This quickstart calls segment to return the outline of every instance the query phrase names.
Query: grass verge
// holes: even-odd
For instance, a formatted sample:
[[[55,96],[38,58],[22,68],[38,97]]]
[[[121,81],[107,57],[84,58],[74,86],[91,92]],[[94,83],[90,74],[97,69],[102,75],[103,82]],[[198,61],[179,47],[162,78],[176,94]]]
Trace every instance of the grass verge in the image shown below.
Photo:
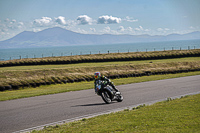
[[[69,133],[76,132],[76,133],[83,132],[90,132],[88,133],[98,132],[102,133],[109,132],[140,132],[144,133],[149,132],[156,132],[154,133],[160,132],[164,133],[175,132],[180,132],[195,133],[200,132],[200,103],[200,94],[191,96],[183,97],[179,99],[163,101],[150,106],[145,106],[132,110],[126,110],[115,113],[108,114],[87,119],[82,119],[82,120],[62,125],[51,126],[39,131],[33,131],[32,133],[38,132],[39,133],[53,132],[54,133],[65,133],[65,132]]]
[[[93,85],[93,81],[89,81],[91,82],[81,82],[62,84],[50,85],[42,86],[35,88],[28,88],[17,90],[8,91],[0,92],[0,101],[3,101],[15,99],[24,98],[36,96],[52,94],[67,92],[72,91],[76,91],[88,89],[92,89],[94,84]],[[115,85],[119,85],[126,84],[143,82],[157,80],[173,78],[189,76],[196,75],[200,75],[200,71],[195,71],[197,72],[180,73],[176,74],[158,75],[145,76],[141,77],[137,77],[123,78],[111,80],[113,81]]]

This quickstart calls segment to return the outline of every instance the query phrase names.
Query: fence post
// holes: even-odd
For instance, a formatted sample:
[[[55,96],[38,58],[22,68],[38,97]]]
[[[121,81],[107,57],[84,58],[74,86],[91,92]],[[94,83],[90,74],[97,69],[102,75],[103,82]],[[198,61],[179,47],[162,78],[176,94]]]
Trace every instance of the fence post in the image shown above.
[[[195,45],[194,48],[195,50]]]
[[[109,50],[108,53],[109,55]]]
[[[20,54],[20,58],[21,60],[21,56]]]
[[[100,50],[99,53],[100,55]]]
[[[154,47],[154,51],[155,53],[155,49]]]
[[[164,50],[165,52],[165,47]]]
[[[190,50],[190,46],[188,46],[188,50]]]
[[[146,51],[147,53],[147,48]]]
[[[119,49],[118,52],[119,54]]]
[[[174,50],[173,46],[172,48],[172,52]]]
[[[182,50],[180,46],[180,52]]]
[[[71,51],[71,55],[72,57],[72,53]]]

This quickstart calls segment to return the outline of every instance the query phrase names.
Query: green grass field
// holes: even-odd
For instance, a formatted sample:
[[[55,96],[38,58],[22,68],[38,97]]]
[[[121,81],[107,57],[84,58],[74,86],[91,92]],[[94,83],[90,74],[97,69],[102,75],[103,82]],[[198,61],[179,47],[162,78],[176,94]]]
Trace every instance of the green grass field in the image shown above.
[[[132,110],[126,110],[114,113],[108,114],[87,119],[83,119],[79,121],[69,123],[61,125],[51,126],[39,131],[32,131],[32,133],[44,133],[48,132],[55,133],[92,133],[96,132],[101,133],[114,133],[118,132],[133,133],[150,133],[148,132],[157,133],[172,133],[176,132],[181,133],[200,133],[200,94],[196,95],[183,97],[181,99],[169,100],[161,102],[148,106],[139,107]]]

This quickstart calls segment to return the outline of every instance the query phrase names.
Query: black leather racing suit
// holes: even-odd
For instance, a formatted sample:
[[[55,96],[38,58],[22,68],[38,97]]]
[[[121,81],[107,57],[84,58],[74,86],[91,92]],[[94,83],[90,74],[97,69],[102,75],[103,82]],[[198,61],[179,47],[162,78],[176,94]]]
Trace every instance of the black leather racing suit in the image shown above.
[[[102,84],[101,87],[102,88],[106,86],[108,84],[109,85],[117,92],[118,92],[117,88],[115,86],[110,80],[111,79],[106,78],[108,77],[102,76],[98,79],[95,79],[94,84],[95,88],[95,92],[97,92],[96,87],[96,85],[99,80],[104,81],[108,82],[107,83],[107,84]]]

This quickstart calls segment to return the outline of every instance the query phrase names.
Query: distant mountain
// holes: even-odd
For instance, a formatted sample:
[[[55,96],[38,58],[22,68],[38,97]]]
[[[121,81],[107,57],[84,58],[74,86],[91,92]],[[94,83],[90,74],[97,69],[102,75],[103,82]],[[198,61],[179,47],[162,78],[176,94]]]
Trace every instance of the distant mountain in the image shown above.
[[[194,32],[186,34],[181,35],[179,34],[171,34],[166,36],[162,36],[138,35],[117,35],[105,34],[101,35],[89,34],[82,34],[74,32],[57,27],[53,28],[51,28],[38,32],[25,31],[21,33],[10,39],[4,41],[0,41],[0,48],[29,48],[36,47],[57,46],[61,46],[82,45],[87,45],[106,44],[125,43],[146,42],[166,41],[183,40],[187,40],[200,39],[200,32]]]

